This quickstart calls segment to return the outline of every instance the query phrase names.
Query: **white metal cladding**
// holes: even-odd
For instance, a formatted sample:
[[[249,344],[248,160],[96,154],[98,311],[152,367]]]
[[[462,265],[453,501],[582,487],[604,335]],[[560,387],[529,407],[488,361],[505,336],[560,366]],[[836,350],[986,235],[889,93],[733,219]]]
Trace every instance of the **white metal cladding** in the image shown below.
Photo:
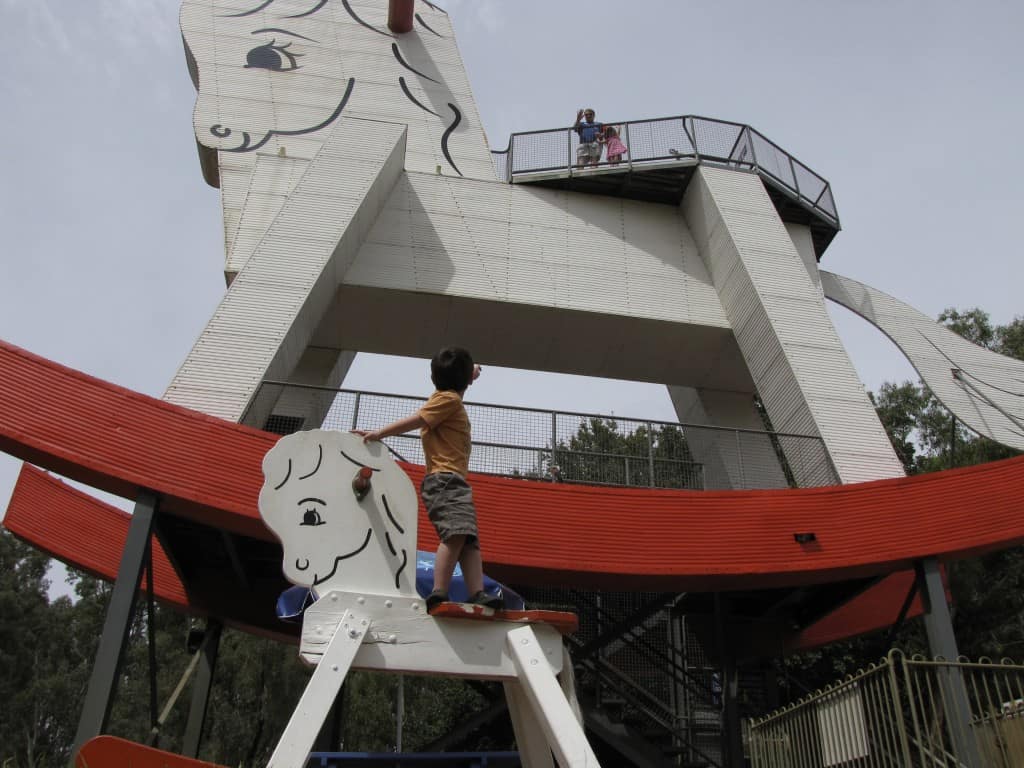
[[[820,289],[820,279],[815,250],[811,230],[807,225],[789,222],[785,222],[785,227],[798,252],[803,260],[814,284]]]
[[[351,80],[352,90],[344,104],[344,116],[408,125],[409,168],[431,172],[440,164],[448,171],[494,180],[493,163],[447,14],[424,4],[418,11],[431,30],[417,24],[409,34],[393,35],[387,29],[387,5],[383,3],[327,3],[312,12],[306,0],[278,0],[255,13],[242,13],[259,7],[259,2],[237,4],[218,0],[184,0],[180,16],[182,33],[199,72],[199,93],[194,114],[194,125],[199,143],[215,149],[237,150],[247,134],[253,146],[275,131],[264,147],[273,154],[296,139],[323,138],[323,130],[311,133],[308,129],[323,125],[343,101]],[[444,134],[454,127],[446,141],[451,164],[443,151]],[[263,50],[254,60],[255,49]]]
[[[398,183],[345,278],[345,284],[423,292],[719,327],[728,327],[726,316],[680,212],[672,207],[426,174],[408,173]]]
[[[229,238],[227,246],[225,271],[232,274],[240,271],[266,232],[269,225],[280,211],[292,190],[305,173],[310,159],[299,158],[292,154],[284,158],[266,153],[254,153],[256,157],[248,181],[249,185],[235,217],[237,221],[233,233],[228,233]]]
[[[230,420],[239,419],[247,402],[263,378],[287,378],[304,354],[310,337],[329,305],[337,285],[389,195],[401,171],[405,131],[401,126],[377,126],[367,131],[367,122],[343,119],[337,121],[330,136],[273,222],[267,222],[267,233],[233,283],[165,394],[166,400]]]
[[[1016,449],[1024,450],[1024,362],[989,351],[966,340],[910,306],[876,289],[846,277],[822,271],[822,283],[826,297],[862,316],[886,334],[908,358],[925,384],[954,415],[979,434]],[[962,372],[954,376],[954,369]]]
[[[692,231],[705,237],[697,243],[774,427],[783,432],[820,435],[843,483],[903,475],[903,470],[827,315],[822,296],[757,176],[751,174],[712,168],[699,168],[682,204]]]

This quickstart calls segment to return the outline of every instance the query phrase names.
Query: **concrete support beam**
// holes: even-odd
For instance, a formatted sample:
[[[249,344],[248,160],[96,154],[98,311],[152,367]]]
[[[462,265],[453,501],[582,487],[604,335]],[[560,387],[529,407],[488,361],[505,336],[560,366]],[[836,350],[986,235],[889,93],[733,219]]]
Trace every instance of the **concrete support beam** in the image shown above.
[[[842,484],[904,475],[900,463],[826,312],[823,297],[796,245],[773,206],[760,178],[753,174],[703,166],[696,171],[681,207],[774,429],[780,432],[821,435],[827,453],[817,462],[789,461],[800,486],[824,484],[834,472]]]
[[[253,399],[242,420],[244,424],[258,428],[273,431],[274,422],[295,421],[301,429],[320,428],[336,396],[334,390],[340,387],[356,355],[353,351],[311,346],[304,352],[299,362],[285,381],[291,384],[306,385],[311,388],[298,387],[290,388],[272,384],[264,384]]]
[[[292,195],[277,214],[267,232],[230,287],[217,310],[165,393],[168,401],[237,422],[263,379],[285,380],[299,364],[336,291],[403,170],[406,132],[405,126],[341,119],[336,122],[327,140],[310,163]]]
[[[685,433],[687,443],[695,459],[703,465],[704,487],[709,490],[785,488],[788,484],[773,445],[767,435],[735,432],[728,429],[712,429],[686,428]],[[668,386],[668,392],[680,422],[761,432],[765,428],[756,409],[753,394],[673,386]]]

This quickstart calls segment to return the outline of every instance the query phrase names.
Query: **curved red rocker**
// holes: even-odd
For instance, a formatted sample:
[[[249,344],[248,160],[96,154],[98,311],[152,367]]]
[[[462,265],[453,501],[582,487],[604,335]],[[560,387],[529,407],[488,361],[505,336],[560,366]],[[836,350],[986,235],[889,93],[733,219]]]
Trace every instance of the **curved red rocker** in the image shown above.
[[[489,570],[496,578],[515,583],[621,589],[689,591],[755,590],[887,575],[908,569],[920,558],[956,559],[1024,543],[1024,456],[978,466],[919,476],[836,487],[765,491],[691,491],[595,488],[482,476],[472,477]],[[273,540],[258,516],[256,500],[262,482],[261,459],[278,437],[159,401],[72,370],[0,341],[0,450],[95,487],[132,499],[143,487],[160,494],[162,512],[259,539]],[[885,581],[874,588],[887,594],[893,614],[876,621],[880,626],[893,621],[904,596]],[[434,549],[437,542],[421,508],[419,549]],[[56,534],[57,523],[46,523],[44,528],[26,537],[43,544]],[[802,545],[793,538],[796,532],[815,532],[814,542]],[[402,465],[415,484],[423,467]],[[18,526],[22,516],[8,514],[7,527]],[[851,634],[849,625],[826,633]]]

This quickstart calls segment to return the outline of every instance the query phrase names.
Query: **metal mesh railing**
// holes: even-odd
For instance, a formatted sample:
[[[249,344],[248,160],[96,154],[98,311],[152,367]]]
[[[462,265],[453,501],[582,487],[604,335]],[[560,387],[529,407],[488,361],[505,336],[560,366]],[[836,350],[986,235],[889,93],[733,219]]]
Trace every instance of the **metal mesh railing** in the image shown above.
[[[473,430],[473,446],[469,468],[474,472],[573,483],[688,489],[746,489],[837,484],[838,479],[820,438],[597,415],[466,402]],[[376,429],[416,411],[425,398],[264,381],[251,402],[244,422],[283,434],[302,429]],[[405,461],[422,464],[424,460],[418,434],[408,433],[384,441]]]
[[[839,221],[829,183],[780,147],[747,125],[697,116],[679,116],[646,120],[603,123],[615,127],[628,151],[620,164],[612,164],[604,154],[597,167],[645,168],[683,161],[752,170],[838,228]],[[491,153],[498,177],[510,182],[518,176],[561,172],[567,175],[591,171],[578,167],[576,155],[579,139],[573,127],[511,134],[508,150]]]
[[[894,650],[883,662],[752,723],[750,746],[752,766],[891,766],[895,768],[982,768],[1013,768],[1024,765],[1024,666],[1005,659],[1002,663],[911,659]]]

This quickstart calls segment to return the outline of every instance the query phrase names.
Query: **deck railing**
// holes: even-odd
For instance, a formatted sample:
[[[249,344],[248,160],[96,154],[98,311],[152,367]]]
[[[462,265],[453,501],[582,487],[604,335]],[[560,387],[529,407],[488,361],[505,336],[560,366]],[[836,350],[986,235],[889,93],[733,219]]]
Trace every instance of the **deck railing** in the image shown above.
[[[754,768],[833,766],[883,766],[895,768],[1015,768],[1024,765],[1024,666],[1005,659],[1002,663],[934,660],[907,657],[894,650],[880,663],[750,724],[750,755]]]
[[[704,164],[754,171],[839,229],[839,220],[830,186],[827,181],[749,125],[697,116],[678,116],[655,119],[602,123],[615,126],[628,151],[619,164],[611,164],[603,153],[597,167],[623,171],[659,167],[668,164]],[[510,182],[544,174],[558,173],[568,176],[596,171],[577,166],[576,150],[580,139],[572,127],[512,133],[507,150],[491,152],[498,177]]]
[[[798,478],[800,485],[831,485],[839,482],[819,437],[722,428],[595,414],[564,412],[469,402],[465,403],[473,426],[473,446],[470,469],[476,472],[557,482],[688,489],[751,489],[786,486]],[[416,410],[425,398],[264,381],[250,404],[245,421],[282,434],[300,429],[372,429],[381,427]],[[419,435],[410,433],[385,440],[398,457],[413,463],[424,463]],[[780,465],[779,456],[785,456],[784,466]],[[695,450],[706,460],[698,461]]]

